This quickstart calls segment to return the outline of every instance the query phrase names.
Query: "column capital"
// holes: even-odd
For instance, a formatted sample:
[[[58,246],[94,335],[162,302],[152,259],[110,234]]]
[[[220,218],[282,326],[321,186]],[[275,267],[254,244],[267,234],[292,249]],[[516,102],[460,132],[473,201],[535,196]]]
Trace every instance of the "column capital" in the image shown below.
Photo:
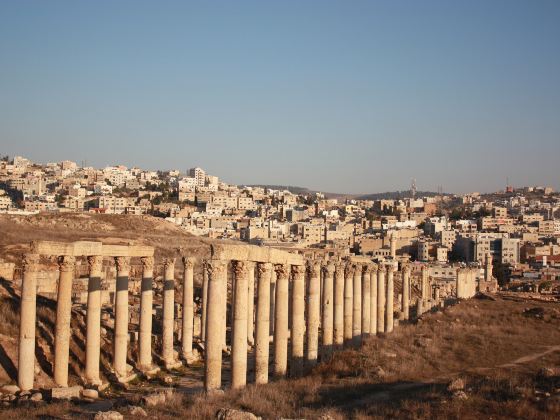
[[[355,265],[351,264],[353,263],[348,262],[345,267],[345,274],[347,277],[352,276],[355,270]]]
[[[196,258],[192,257],[187,257],[185,256],[181,258],[184,265],[184,268],[189,268],[189,269],[194,267],[196,260]]]
[[[103,257],[101,256],[89,256],[88,255],[87,260],[89,267],[90,273],[96,272],[100,272],[102,268],[103,261]]]
[[[320,261],[314,260],[309,260],[307,263],[307,270],[310,276],[319,276],[320,274],[321,265]]]
[[[386,264],[385,268],[388,275],[389,274],[393,274],[395,272],[395,268],[393,264]]]
[[[336,269],[336,267],[334,263],[330,262],[328,263],[322,267],[324,274],[328,276],[333,276]]]
[[[340,263],[340,262],[335,265],[335,270],[336,276],[340,276],[340,277],[344,276],[344,271],[345,267],[344,263]]]
[[[271,263],[263,263],[259,262],[257,265],[259,276],[260,276],[271,273],[271,272],[273,268]]]
[[[118,271],[126,271],[130,269],[130,257],[118,256],[120,257],[115,257],[115,261],[117,268]]]
[[[279,264],[275,265],[274,269],[278,278],[282,278],[283,279],[288,277],[289,273],[289,268],[288,264]]]
[[[247,276],[249,267],[246,261],[238,260],[234,260],[233,263],[234,275],[235,273],[236,278],[239,277]]]
[[[154,264],[154,257],[141,257],[141,263],[144,270],[153,270]]]
[[[410,264],[406,263],[402,265],[402,272],[405,274],[410,275],[412,269]]]
[[[163,264],[165,268],[176,265],[175,264],[176,258],[166,258],[163,260]]]
[[[58,258],[59,270],[62,272],[70,272],[74,270],[75,264],[75,257],[73,256],[59,256]]]
[[[294,276],[302,275],[305,274],[306,268],[304,265],[292,265],[291,270]]]
[[[37,254],[25,254],[22,256],[22,260],[23,270],[26,271],[31,272],[35,272],[39,270],[39,264],[40,256]]]
[[[226,275],[227,271],[227,265],[226,261],[220,260],[208,260],[210,261],[206,261],[206,266],[208,275],[211,276],[217,276]]]

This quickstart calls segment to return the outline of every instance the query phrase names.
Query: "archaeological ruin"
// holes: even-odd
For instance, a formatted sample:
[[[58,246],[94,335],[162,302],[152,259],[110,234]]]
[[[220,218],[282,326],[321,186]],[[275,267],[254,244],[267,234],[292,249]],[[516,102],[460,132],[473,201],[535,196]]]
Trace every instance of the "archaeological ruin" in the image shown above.
[[[473,297],[478,289],[492,282],[491,263],[488,258],[483,276],[479,268],[457,266],[455,284],[440,285],[428,275],[428,265],[390,258],[382,260],[311,250],[284,250],[249,245],[211,244],[208,257],[203,259],[193,257],[183,250],[177,250],[176,256],[155,261],[153,248],[139,245],[116,245],[87,241],[66,243],[39,241],[32,243],[30,251],[23,256],[21,274],[21,302],[17,384],[21,390],[33,390],[35,383],[38,279],[44,269],[43,260],[57,263],[56,295],[50,296],[56,301],[53,376],[55,387],[68,387],[72,306],[82,306],[86,314],[85,356],[82,383],[83,387],[99,389],[106,385],[100,374],[102,329],[113,331],[110,373],[105,382],[126,382],[134,378],[149,377],[161,369],[168,370],[204,362],[204,389],[209,392],[225,387],[242,388],[249,382],[265,384],[272,378],[300,376],[321,361],[328,360],[336,350],[359,345],[368,337],[392,332],[400,323],[413,322],[415,317],[443,305],[446,301]],[[87,267],[85,291],[76,290],[78,270]],[[138,281],[132,281],[132,267],[138,271]],[[156,279],[154,267],[161,267],[161,275]],[[229,380],[223,382],[222,374],[227,368]],[[131,320],[136,312],[138,318],[133,329]],[[200,281],[195,282],[195,273],[199,274]]]

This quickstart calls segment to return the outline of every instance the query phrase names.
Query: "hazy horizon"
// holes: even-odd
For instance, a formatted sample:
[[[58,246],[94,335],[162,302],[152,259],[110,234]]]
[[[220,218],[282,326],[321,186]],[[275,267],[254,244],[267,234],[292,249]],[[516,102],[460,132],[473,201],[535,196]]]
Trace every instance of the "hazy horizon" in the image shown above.
[[[98,167],[117,164],[164,170],[199,166],[229,183],[290,185],[334,193],[362,194],[409,189],[411,178],[416,178],[418,190],[463,193],[472,191],[489,192],[504,189],[507,176],[513,186],[546,185],[559,189],[560,115],[560,1],[505,0],[460,2],[330,1],[237,2],[127,1],[116,2],[56,1],[0,2],[0,153],[24,156],[39,162],[72,160]]]

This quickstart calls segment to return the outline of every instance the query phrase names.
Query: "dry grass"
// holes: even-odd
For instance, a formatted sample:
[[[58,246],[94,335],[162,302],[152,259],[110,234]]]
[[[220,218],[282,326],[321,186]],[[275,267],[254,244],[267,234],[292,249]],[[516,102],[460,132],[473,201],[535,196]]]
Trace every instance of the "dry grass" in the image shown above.
[[[224,396],[204,397],[186,397],[179,411],[167,408],[152,411],[156,417],[212,418],[220,407],[230,407],[249,411],[264,418],[315,418],[327,413],[334,418],[472,418],[480,416],[538,418],[556,415],[553,407],[513,391],[518,388],[538,389],[542,385],[536,371],[543,365],[558,365],[560,360],[557,352],[513,368],[495,368],[527,355],[542,352],[543,348],[560,343],[559,304],[544,304],[546,316],[542,318],[527,317],[522,314],[526,307],[536,307],[534,303],[517,303],[500,300],[496,302],[473,300],[448,309],[443,313],[430,315],[417,325],[401,326],[390,336],[369,339],[360,350],[349,349],[337,354],[331,362],[321,365],[310,375],[302,379],[277,381],[265,386],[250,386],[241,391],[229,391]],[[446,389],[449,381],[457,375],[468,377],[467,401],[453,400]]]
[[[214,418],[220,408],[235,408],[248,411],[264,418],[317,418],[328,413],[333,419],[394,418],[527,418],[557,418],[560,413],[560,377],[546,378],[538,373],[544,366],[560,366],[560,351],[542,354],[548,347],[560,344],[560,305],[556,303],[515,302],[499,299],[495,301],[472,300],[447,309],[443,313],[427,315],[419,324],[399,326],[392,335],[367,340],[362,348],[345,350],[336,354],[330,362],[320,365],[306,377],[290,380],[278,380],[264,386],[249,385],[245,390],[230,390],[222,395],[176,395],[165,405],[147,409],[150,417],[161,419],[183,418],[202,419]],[[447,389],[448,383],[458,375],[466,380],[466,400],[455,399]],[[127,416],[126,404],[137,403],[136,397],[122,400],[115,408]],[[29,416],[52,416],[44,410],[57,410],[49,406],[25,414]],[[506,367],[500,367],[532,354],[533,360]],[[542,316],[536,317],[524,310],[542,306]],[[78,406],[64,405],[64,410],[79,410]]]
[[[17,304],[13,299],[2,296],[0,296],[0,334],[8,336],[17,336],[19,332],[19,309]]]

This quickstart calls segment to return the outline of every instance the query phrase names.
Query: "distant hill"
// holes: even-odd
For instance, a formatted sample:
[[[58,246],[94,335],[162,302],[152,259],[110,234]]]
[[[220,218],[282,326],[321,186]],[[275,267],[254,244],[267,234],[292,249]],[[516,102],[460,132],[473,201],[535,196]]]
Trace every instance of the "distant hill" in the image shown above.
[[[353,194],[337,193],[321,192],[328,198],[348,199],[363,200],[398,199],[411,198],[410,190],[406,190],[402,191],[398,191],[367,194]],[[255,187],[266,188],[276,190],[287,190],[294,194],[303,195],[312,195],[319,191],[311,190],[305,187],[281,185],[275,185],[255,184],[253,185],[245,185],[248,187]],[[417,191],[416,196],[419,197],[433,197],[438,195],[438,192],[424,191]],[[451,195],[447,193],[441,193],[444,195]]]
[[[287,190],[294,194],[303,195],[311,194],[315,194],[315,191],[309,190],[308,188],[295,186],[279,185],[252,184],[254,185],[245,185],[246,187],[259,188],[263,188],[275,190]]]
[[[398,199],[411,198],[411,194],[410,190],[406,190],[400,191],[377,193],[353,196],[353,198],[357,200],[373,200],[390,199],[394,200]],[[416,197],[434,197],[440,194],[436,192],[426,191],[416,191]],[[446,193],[442,193],[442,195],[451,195]]]

